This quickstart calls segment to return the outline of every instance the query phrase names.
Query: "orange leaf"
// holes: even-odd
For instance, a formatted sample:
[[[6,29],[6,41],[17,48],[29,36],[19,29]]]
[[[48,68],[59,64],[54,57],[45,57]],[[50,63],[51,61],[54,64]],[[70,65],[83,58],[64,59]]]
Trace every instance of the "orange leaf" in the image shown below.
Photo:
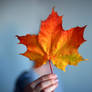
[[[71,29],[65,31],[62,26],[62,16],[59,16],[54,10],[54,8],[52,8],[52,12],[48,17],[46,20],[42,21],[41,22],[40,31],[38,35],[34,35],[28,34],[24,36],[18,36],[17,34],[17,38],[21,41],[20,42],[19,44],[23,44],[27,47],[27,51],[24,53],[20,55],[23,55],[29,58],[29,59],[34,61],[35,62],[35,66],[34,66],[35,68],[39,67],[44,64],[46,64],[48,60],[51,60],[54,65],[58,68],[63,70],[64,72],[67,65],[75,65],[75,66],[81,61],[87,60],[85,59],[78,53],[78,49],[82,43],[86,41],[83,37],[84,29],[85,31],[86,26],[80,27],[71,28]]]
[[[31,60],[35,61],[35,66],[33,67],[38,67],[46,63],[47,59],[47,57],[44,52],[40,45],[39,44],[37,40],[38,36],[36,35],[32,35],[28,34],[25,36],[18,36],[17,34],[18,39],[20,40],[19,44],[23,44],[27,47],[27,51],[24,53],[19,54],[22,55],[23,55],[27,57]]]

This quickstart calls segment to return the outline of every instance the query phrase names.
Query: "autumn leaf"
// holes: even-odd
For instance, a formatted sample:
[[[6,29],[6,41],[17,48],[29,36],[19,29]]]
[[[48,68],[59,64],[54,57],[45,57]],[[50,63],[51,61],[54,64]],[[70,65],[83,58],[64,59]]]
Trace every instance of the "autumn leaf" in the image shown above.
[[[51,60],[54,65],[58,68],[64,71],[65,71],[66,66],[69,65],[75,65],[73,66],[79,65],[77,64],[81,61],[87,60],[85,59],[79,54],[78,49],[82,43],[84,43],[86,41],[83,36],[84,31],[86,27],[87,26],[79,27],[80,26],[73,28],[72,28],[68,30],[64,30],[62,26],[62,16],[59,16],[55,10],[54,12],[54,8],[52,8],[52,12],[51,13],[47,18],[46,20],[41,21],[40,31],[38,35],[34,35],[28,34],[24,36],[20,36],[16,35],[16,37],[20,40],[19,44],[23,44],[27,47],[27,51],[25,53],[21,53],[21,55],[25,56],[31,60],[35,62],[35,63],[34,67],[36,68],[42,66],[42,65],[47,63],[48,60]]]

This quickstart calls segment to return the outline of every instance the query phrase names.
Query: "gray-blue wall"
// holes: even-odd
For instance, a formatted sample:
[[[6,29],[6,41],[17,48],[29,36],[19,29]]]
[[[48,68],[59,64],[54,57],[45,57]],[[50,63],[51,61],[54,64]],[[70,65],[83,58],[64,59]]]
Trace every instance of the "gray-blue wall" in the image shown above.
[[[14,84],[16,79],[21,72],[25,70],[29,69],[29,68],[31,64],[27,58],[17,54],[21,52],[21,53],[26,51],[26,50],[25,46],[21,45],[17,45],[18,41],[15,36],[16,34],[20,35],[24,35],[28,33],[34,34],[38,34],[41,20],[46,19],[47,17],[51,12],[52,7],[54,6],[56,7],[55,9],[59,14],[60,15],[64,15],[63,20],[63,26],[65,30],[70,28],[73,27],[79,26],[88,25],[85,32],[84,37],[84,38],[88,41],[83,44],[82,45],[79,49],[80,54],[85,58],[87,58],[90,60],[81,62],[77,67],[72,66],[68,66],[67,69],[67,71],[65,73],[61,71],[61,75],[64,88],[64,92],[92,92],[92,57],[91,53],[92,49],[92,6],[92,0],[0,0],[0,92],[13,92]]]

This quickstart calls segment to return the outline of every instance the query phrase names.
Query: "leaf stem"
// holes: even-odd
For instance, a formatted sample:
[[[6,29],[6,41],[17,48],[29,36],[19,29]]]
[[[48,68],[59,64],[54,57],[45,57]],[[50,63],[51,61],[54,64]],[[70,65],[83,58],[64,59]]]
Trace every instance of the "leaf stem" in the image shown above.
[[[51,72],[52,75],[53,73],[53,69],[51,64],[51,60],[49,58],[49,64]],[[53,90],[52,92],[54,92]]]
[[[52,75],[53,73],[53,69],[51,64],[51,60],[49,58],[49,64]]]

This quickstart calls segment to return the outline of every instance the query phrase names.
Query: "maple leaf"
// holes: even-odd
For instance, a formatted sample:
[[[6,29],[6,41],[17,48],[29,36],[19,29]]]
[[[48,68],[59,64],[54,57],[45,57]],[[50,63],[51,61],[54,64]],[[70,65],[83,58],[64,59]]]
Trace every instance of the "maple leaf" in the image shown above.
[[[85,31],[86,26],[80,27],[79,26],[74,28],[72,28],[68,30],[64,30],[62,26],[62,16],[59,16],[55,10],[54,12],[54,8],[52,8],[52,12],[51,13],[46,20],[41,21],[40,31],[38,35],[34,35],[28,34],[24,36],[20,36],[16,35],[16,37],[20,40],[19,44],[23,44],[27,47],[27,51],[25,53],[21,53],[21,55],[23,55],[27,57],[31,60],[35,62],[35,63],[34,67],[36,68],[42,66],[40,65],[46,64],[48,60],[51,60],[54,65],[58,68],[64,71],[66,71],[65,69],[67,65],[72,65],[76,66],[81,61],[88,60],[86,59],[85,59],[79,54],[78,49],[82,43],[84,43],[86,41],[83,37],[84,29]]]

